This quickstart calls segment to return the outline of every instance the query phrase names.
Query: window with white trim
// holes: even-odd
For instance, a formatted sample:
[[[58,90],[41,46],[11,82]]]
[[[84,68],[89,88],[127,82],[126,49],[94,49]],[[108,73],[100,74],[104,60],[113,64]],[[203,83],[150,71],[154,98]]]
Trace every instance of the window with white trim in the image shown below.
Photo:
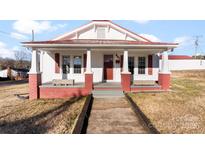
[[[144,57],[138,57],[138,74],[145,74],[146,62],[146,58]]]
[[[97,30],[97,39],[104,39],[105,37],[105,27],[98,27]]]
[[[63,74],[65,74],[70,73],[70,56],[62,56],[62,66]]]
[[[80,56],[74,56],[73,60],[74,68],[74,73],[79,74],[81,73],[82,63],[82,57]]]
[[[129,73],[130,71],[133,76],[134,72],[134,57],[128,57],[128,65]]]

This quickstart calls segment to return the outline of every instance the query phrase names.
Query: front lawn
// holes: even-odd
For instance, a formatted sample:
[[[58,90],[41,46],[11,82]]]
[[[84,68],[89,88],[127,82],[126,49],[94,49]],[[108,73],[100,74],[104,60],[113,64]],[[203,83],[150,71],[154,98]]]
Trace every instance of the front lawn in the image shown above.
[[[31,101],[27,100],[21,100],[17,98],[14,94],[22,93],[26,93],[28,89],[28,84],[22,84],[19,85],[4,86],[0,88],[0,133],[71,133],[72,129],[73,129],[74,123],[80,113],[85,101],[85,97],[80,98],[56,99],[44,99]]]
[[[178,72],[173,72],[172,75],[171,91],[162,93],[129,93],[129,94],[135,102],[144,113],[151,121],[154,126],[162,133],[205,133],[205,71],[182,71]]]

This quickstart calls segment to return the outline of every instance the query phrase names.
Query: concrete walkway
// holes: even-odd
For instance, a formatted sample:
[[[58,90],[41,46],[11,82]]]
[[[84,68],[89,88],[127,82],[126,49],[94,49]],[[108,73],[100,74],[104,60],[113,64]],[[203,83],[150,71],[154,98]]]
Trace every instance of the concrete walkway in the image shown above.
[[[91,133],[89,134],[96,133],[114,134],[117,133],[149,133],[149,130],[145,127],[143,126],[144,124],[136,115],[127,101],[124,97],[118,98],[120,97],[114,97],[112,98],[94,98],[93,104],[91,112],[88,123],[87,133]]]

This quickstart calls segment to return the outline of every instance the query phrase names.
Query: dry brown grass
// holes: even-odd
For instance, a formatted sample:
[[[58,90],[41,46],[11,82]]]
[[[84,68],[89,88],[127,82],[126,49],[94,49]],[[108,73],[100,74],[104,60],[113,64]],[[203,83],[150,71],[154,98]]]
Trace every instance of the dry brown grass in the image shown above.
[[[4,86],[0,87],[0,133],[71,133],[72,127],[73,129],[74,122],[79,114],[85,101],[85,97],[81,98],[65,99],[44,99],[32,101],[26,100],[21,100],[17,98],[14,94],[23,93],[27,93],[28,89],[28,84],[22,84],[20,85]]]
[[[172,86],[170,92],[160,93],[147,93],[129,94],[140,108],[151,121],[156,128],[162,133],[205,133],[205,71],[184,71],[180,72],[173,72],[172,77]]]

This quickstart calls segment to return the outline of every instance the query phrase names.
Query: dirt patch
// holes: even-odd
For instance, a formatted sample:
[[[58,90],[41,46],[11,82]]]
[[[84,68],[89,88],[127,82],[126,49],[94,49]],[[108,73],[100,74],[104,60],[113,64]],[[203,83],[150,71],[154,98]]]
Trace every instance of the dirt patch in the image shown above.
[[[176,71],[178,72],[173,72],[172,79],[171,88],[172,92],[158,93],[134,93],[136,94],[131,93],[129,94],[140,108],[151,121],[158,130],[162,133],[205,133],[205,71],[184,71],[180,72]]]
[[[44,99],[32,101],[26,100],[20,100],[13,94],[28,93],[28,84],[22,84],[20,85],[4,86],[0,88],[0,133],[71,133],[73,126],[75,120],[79,114],[85,101],[85,97],[80,98],[56,99]]]

